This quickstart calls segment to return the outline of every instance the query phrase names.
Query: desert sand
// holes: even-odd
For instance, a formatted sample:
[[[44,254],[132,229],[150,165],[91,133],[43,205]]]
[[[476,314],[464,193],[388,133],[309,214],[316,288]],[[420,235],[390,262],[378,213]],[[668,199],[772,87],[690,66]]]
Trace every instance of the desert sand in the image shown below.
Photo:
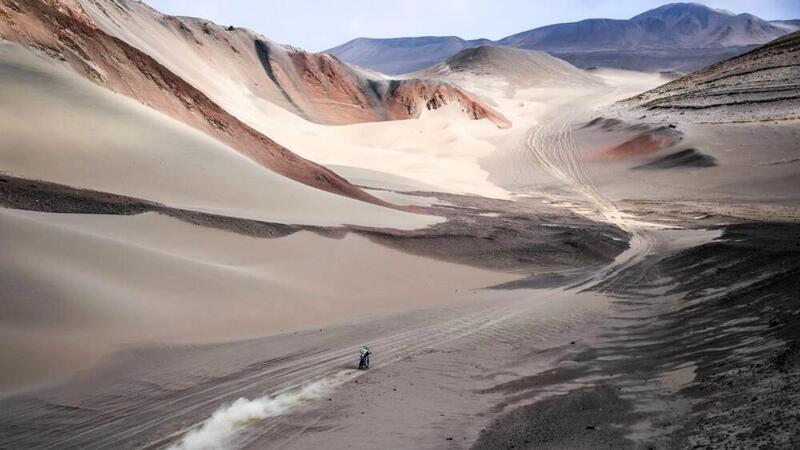
[[[566,68],[561,60],[545,58],[540,75],[528,73],[536,87],[519,83],[520,72],[512,71],[506,76],[507,66],[501,66],[496,74],[443,71],[438,68],[424,75],[439,76],[491,101],[515,125],[510,129],[499,129],[484,121],[466,121],[456,108],[444,108],[423,114],[420,120],[357,124],[344,127],[323,126],[306,121],[272,107],[271,120],[263,120],[261,130],[283,145],[294,149],[302,156],[329,166],[351,166],[408,178],[448,192],[465,193],[496,198],[509,198],[515,191],[501,188],[497,182],[490,182],[489,163],[503,153],[517,148],[517,142],[527,130],[571,101],[585,109],[594,103],[610,103],[662,84],[665,80],[657,75],[607,69],[596,74],[586,74],[574,68]],[[501,170],[505,173],[520,169],[505,165]],[[533,58],[539,57],[536,52],[531,52]]]
[[[57,44],[30,47],[0,40],[0,358],[9,362],[0,373],[0,448],[166,448],[179,450],[253,448],[568,448],[797,447],[800,433],[798,284],[800,279],[800,209],[798,193],[800,123],[786,115],[779,122],[705,123],[692,114],[658,115],[624,101],[646,92],[662,92],[671,75],[608,69],[581,70],[541,52],[477,47],[426,70],[390,78],[201,19],[165,16],[138,2],[78,1],[1,5],[0,28],[19,31],[26,21],[5,19],[42,7],[63,24],[80,27],[78,44],[35,27],[14,39]],[[356,103],[339,91],[316,91],[321,72],[333,80],[375,80],[408,88],[398,106],[414,106],[398,116]],[[111,69],[139,60],[132,81],[151,88],[149,74],[167,84],[139,95]],[[73,49],[93,49],[94,38],[127,56],[118,61]],[[355,371],[359,346],[368,344],[374,353],[369,371]],[[198,103],[181,98],[187,91],[203,96]],[[309,68],[300,82],[291,67]],[[272,52],[273,62],[263,65],[262,52]],[[351,84],[331,83],[352,95]]]
[[[282,239],[259,239],[195,226],[152,213],[129,217],[38,213],[2,210],[4,286],[18,294],[4,298],[2,317],[15,327],[3,329],[7,339],[18,344],[1,346],[4,359],[28,355],[11,373],[4,372],[3,383],[6,387],[22,381],[34,382],[56,367],[62,372],[85,366],[87,358],[95,361],[120,345],[177,341],[211,341],[261,335],[288,329],[311,326],[360,315],[451,302],[475,289],[517,279],[514,275],[498,273],[426,259],[391,250],[352,234],[338,240],[303,232]],[[32,297],[47,297],[48,303],[27,304]],[[37,336],[29,346],[27,336]]]
[[[458,87],[427,78],[411,80],[390,80],[384,75],[345,64],[329,54],[318,54],[279,44],[248,29],[224,26],[199,18],[166,16],[143,4],[131,3],[124,8],[104,7],[101,3],[85,2],[84,10],[94,26],[144,52],[199,89],[224,108],[258,130],[269,110],[268,105],[274,105],[313,122],[334,125],[415,118],[424,110],[446,104],[457,106],[463,116],[475,119],[487,119],[501,128],[509,125],[502,115]]]
[[[1,112],[4,149],[0,157],[4,171],[32,179],[43,179],[70,185],[142,198],[175,206],[276,222],[327,225],[347,223],[378,227],[417,228],[440,222],[440,218],[404,213],[327,193],[306,186],[266,170],[229,147],[191,128],[122,96],[106,91],[54,64],[46,62],[15,44],[3,43],[0,49],[3,55],[0,95],[5,106]]]

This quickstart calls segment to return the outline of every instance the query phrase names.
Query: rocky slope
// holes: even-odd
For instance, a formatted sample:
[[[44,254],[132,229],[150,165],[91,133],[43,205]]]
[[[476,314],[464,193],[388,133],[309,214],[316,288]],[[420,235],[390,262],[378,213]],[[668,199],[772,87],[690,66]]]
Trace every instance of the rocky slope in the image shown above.
[[[719,122],[788,119],[800,117],[800,32],[795,32],[742,55],[708,67],[704,69],[627,100],[624,105],[634,106],[669,115],[690,115],[702,121]]]
[[[273,103],[315,121],[334,124],[413,118],[426,109],[433,109],[449,103],[457,103],[470,119],[488,118],[499,126],[511,125],[503,117],[463,90],[445,83],[420,80],[397,81],[374,78],[327,55],[313,54],[275,44],[248,31],[221,27],[202,20],[165,16],[141,3],[125,0],[0,0],[0,37],[20,44],[42,55],[65,64],[82,76],[106,88],[134,99],[211,136],[277,173],[316,188],[379,204],[384,203],[353,186],[332,171],[300,157],[267,137],[258,125],[274,110]]]
[[[313,122],[334,125],[415,118],[424,110],[447,104],[458,104],[468,117],[476,119],[488,118],[500,126],[508,125],[500,115],[461,89],[428,81],[400,82],[348,65],[332,55],[311,53],[289,46],[281,45],[247,29],[219,25],[203,19],[165,15],[141,3],[128,0],[80,0],[89,14],[102,30],[141,50],[202,91],[225,109],[256,128],[274,112],[263,102],[268,102]]]
[[[108,89],[135,99],[148,106],[200,130],[239,151],[260,164],[284,176],[320,189],[376,203],[383,203],[353,186],[330,170],[302,158],[263,135],[230,114],[203,93],[148,55],[99,29],[81,5],[74,1],[0,0],[0,37],[17,42],[57,60],[63,61],[79,74]]]

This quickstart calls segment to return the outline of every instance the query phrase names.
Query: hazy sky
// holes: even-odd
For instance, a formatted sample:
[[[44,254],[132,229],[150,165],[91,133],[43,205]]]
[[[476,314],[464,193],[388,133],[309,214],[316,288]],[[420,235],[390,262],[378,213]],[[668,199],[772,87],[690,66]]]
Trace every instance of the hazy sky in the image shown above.
[[[207,18],[221,24],[248,27],[280,43],[290,44],[314,51],[320,51],[345,42],[356,37],[388,37],[434,35],[454,35],[469,39],[482,37],[496,39],[543,25],[598,17],[611,18],[629,18],[648,9],[671,2],[663,0],[341,0],[337,1],[329,0],[145,0],[148,4],[165,13]],[[800,19],[800,0],[701,0],[697,2],[736,13],[748,12],[766,19]]]

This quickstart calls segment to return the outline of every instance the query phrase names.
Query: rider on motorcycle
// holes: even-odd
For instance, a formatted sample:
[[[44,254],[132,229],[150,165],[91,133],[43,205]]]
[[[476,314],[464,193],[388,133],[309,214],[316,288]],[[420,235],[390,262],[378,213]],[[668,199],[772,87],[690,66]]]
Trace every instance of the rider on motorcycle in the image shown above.
[[[360,351],[360,355],[359,370],[365,370],[369,368],[370,363],[369,358],[371,353],[367,345],[363,345]]]

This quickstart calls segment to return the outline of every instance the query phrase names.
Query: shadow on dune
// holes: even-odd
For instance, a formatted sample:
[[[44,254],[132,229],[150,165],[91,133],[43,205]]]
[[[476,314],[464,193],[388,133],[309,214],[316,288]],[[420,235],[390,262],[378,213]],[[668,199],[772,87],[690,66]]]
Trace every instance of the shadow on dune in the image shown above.
[[[717,165],[716,159],[713,156],[702,153],[696,149],[691,148],[673,153],[659,158],[645,164],[634,167],[634,169],[639,170],[665,169],[682,168],[702,168],[713,167]]]

